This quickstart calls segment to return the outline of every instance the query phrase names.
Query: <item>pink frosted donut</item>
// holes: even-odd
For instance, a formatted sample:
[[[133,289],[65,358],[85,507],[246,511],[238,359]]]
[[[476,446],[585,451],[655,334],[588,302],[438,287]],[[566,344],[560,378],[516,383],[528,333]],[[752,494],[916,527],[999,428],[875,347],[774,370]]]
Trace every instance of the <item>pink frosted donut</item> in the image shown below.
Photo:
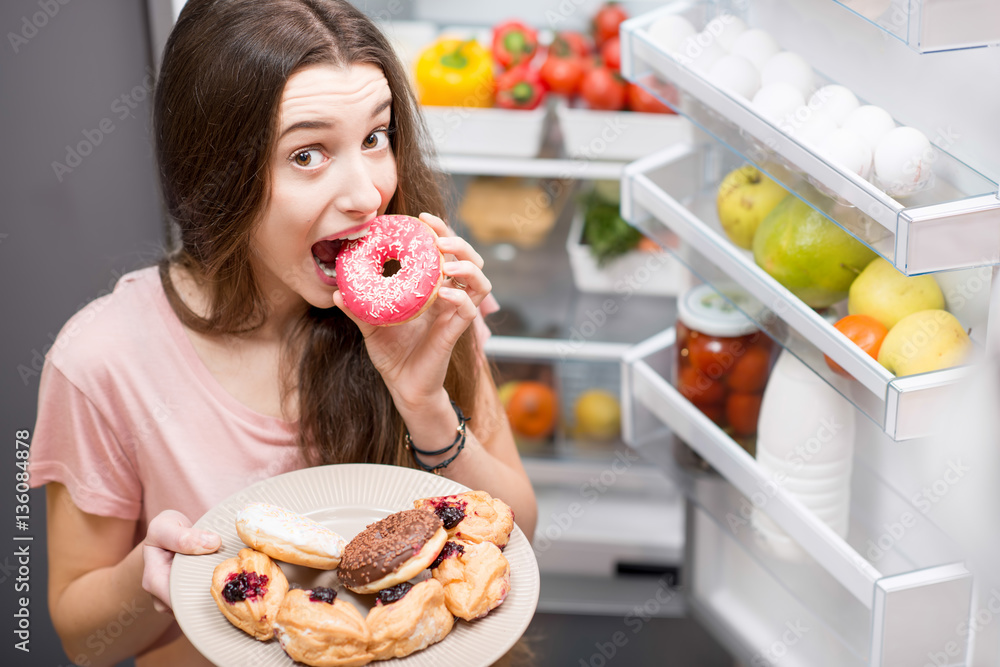
[[[405,322],[417,316],[431,304],[436,297],[438,288],[443,279],[443,256],[436,246],[437,236],[433,229],[419,219],[404,215],[383,215],[374,219],[366,236],[345,243],[336,260],[337,285],[343,297],[345,305],[358,319],[373,325],[393,325]],[[391,272],[396,265],[398,270]]]

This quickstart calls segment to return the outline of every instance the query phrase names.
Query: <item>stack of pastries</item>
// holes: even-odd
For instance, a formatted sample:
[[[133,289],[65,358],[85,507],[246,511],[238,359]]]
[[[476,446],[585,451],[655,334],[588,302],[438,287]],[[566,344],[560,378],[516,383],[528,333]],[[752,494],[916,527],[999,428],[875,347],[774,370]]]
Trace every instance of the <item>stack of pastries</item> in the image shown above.
[[[483,617],[502,603],[510,590],[510,567],[502,552],[514,527],[511,508],[482,490],[416,500],[413,509],[398,512],[371,524],[349,542],[333,531],[301,515],[264,503],[250,503],[237,514],[236,529],[247,547],[215,568],[211,593],[221,611],[232,624],[263,642],[275,637],[293,660],[315,667],[351,667],[409,655],[444,639],[454,626],[456,617],[468,621]],[[336,570],[341,585],[358,594],[376,594],[374,605],[365,616],[350,602],[338,597],[337,590],[323,587],[290,590],[283,572],[272,559],[319,569]],[[429,568],[432,576],[411,582]]]

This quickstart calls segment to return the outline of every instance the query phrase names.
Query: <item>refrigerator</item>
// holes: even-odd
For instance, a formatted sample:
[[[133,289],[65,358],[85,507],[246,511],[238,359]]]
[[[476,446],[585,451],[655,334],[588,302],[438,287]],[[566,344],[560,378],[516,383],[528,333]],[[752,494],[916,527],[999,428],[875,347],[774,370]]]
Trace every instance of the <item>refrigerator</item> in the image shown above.
[[[563,236],[512,257],[507,247],[487,257],[499,298],[524,299],[520,314],[542,335],[506,336],[499,325],[487,349],[494,360],[550,364],[563,382],[599,382],[620,396],[623,446],[594,456],[559,450],[555,456],[524,458],[541,503],[534,551],[543,576],[539,612],[614,618],[614,628],[588,626],[583,664],[613,663],[605,648],[618,628],[630,638],[651,619],[694,617],[742,666],[1000,666],[1000,573],[996,572],[1000,423],[1000,370],[988,355],[968,367],[896,379],[859,353],[814,312],[784,295],[721,235],[711,200],[724,173],[744,162],[785,162],[797,176],[834,191],[863,216],[855,233],[904,274],[936,276],[954,312],[984,355],[996,349],[999,297],[993,282],[1000,259],[1000,92],[1000,5],[993,0],[722,0],[667,2],[623,2],[632,18],[621,26],[623,76],[661,95],[664,81],[682,91],[678,107],[690,125],[634,160],[576,158],[526,159],[442,153],[437,159],[461,190],[474,175],[535,176],[565,181],[620,180],[622,217],[670,250],[691,282],[738,282],[755,300],[749,313],[771,337],[828,382],[824,353],[859,378],[840,390],[857,411],[848,536],[838,536],[786,491],[771,484],[755,459],[709,422],[672,387],[677,312],[669,297],[638,295],[585,336],[607,297],[577,290]],[[8,285],[24,285],[6,295],[22,326],[5,325],[5,366],[13,400],[4,412],[11,433],[33,423],[38,360],[63,322],[84,303],[103,294],[123,272],[149,262],[159,252],[163,226],[148,135],[150,108],[146,83],[184,0],[149,0],[88,7],[59,3],[59,13],[36,19],[42,3],[12,2],[3,9],[11,34],[2,75],[10,90],[30,92],[34,99],[7,106],[10,143],[28,155],[29,169],[7,160],[9,199],[17,202],[0,233],[0,268]],[[684,15],[699,29],[721,14],[734,14],[806,59],[822,79],[848,86],[864,103],[882,106],[898,124],[920,128],[935,146],[933,198],[912,203],[887,196],[852,177],[674,58],[649,35],[651,24],[666,15]],[[480,3],[449,0],[357,2],[390,32],[402,22],[479,30],[514,16],[546,30],[586,30],[598,0]],[[33,654],[5,652],[24,665],[64,660],[45,615],[44,556],[32,573]],[[746,516],[762,511],[799,546],[799,558],[773,555],[757,540]],[[701,455],[715,472],[695,474],[677,465],[672,449],[679,438]],[[32,492],[34,548],[43,553],[44,494]],[[671,664],[672,645],[665,640],[647,664]],[[555,223],[561,235],[574,223],[567,215]],[[16,599],[4,594],[8,615],[16,611]],[[84,142],[92,143],[92,157],[78,155]],[[43,269],[53,261],[66,273]],[[33,134],[43,135],[32,156]]]

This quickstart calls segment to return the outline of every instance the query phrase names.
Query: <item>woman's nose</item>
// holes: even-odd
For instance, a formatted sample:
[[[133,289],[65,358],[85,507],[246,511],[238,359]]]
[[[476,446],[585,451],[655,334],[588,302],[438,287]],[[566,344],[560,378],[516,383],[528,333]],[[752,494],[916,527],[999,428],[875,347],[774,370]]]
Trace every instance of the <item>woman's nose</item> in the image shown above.
[[[369,165],[363,156],[341,162],[345,169],[339,174],[338,193],[335,202],[339,210],[348,215],[366,216],[378,211],[381,204],[382,196],[377,187],[373,167]]]

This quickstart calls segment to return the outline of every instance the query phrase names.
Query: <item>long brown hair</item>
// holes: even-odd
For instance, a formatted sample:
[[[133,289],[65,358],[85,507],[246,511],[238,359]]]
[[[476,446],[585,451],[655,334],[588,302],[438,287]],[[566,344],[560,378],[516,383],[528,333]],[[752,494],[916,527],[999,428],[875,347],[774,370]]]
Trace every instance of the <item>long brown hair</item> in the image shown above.
[[[398,186],[386,212],[414,215],[424,211],[441,212],[444,206],[441,183],[426,161],[427,135],[405,73],[384,35],[361,13],[344,0],[189,0],[167,42],[154,100],[154,130],[161,185],[167,209],[180,240],[159,267],[167,297],[181,321],[194,331],[216,335],[245,335],[262,326],[267,316],[267,301],[255,278],[251,260],[251,235],[267,202],[270,184],[268,167],[276,137],[279,104],[288,77],[303,67],[323,63],[340,67],[366,62],[381,67],[392,93],[391,146],[397,164]],[[284,390],[298,389],[300,443],[308,463],[368,462],[412,465],[401,445],[405,426],[380,375],[370,361],[359,329],[338,309],[309,308],[287,346],[282,376],[298,378]],[[468,415],[473,411],[478,363],[471,327],[455,346],[444,387]],[[171,263],[187,269],[209,296],[209,310],[203,318],[183,302],[169,276]]]

